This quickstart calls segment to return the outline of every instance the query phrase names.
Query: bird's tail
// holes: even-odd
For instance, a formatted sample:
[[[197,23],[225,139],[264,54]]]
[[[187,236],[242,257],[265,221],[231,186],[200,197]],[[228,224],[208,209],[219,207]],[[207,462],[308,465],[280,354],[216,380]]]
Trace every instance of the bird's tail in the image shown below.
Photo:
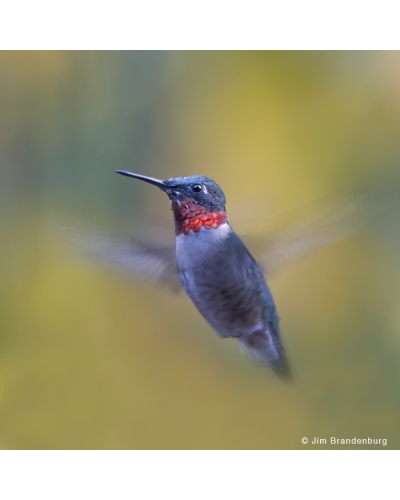
[[[272,369],[277,374],[288,379],[292,379],[291,371],[282,345],[279,338],[274,335],[268,330],[264,331],[260,330],[253,333],[240,337],[239,341],[243,347],[251,353],[258,361]]]

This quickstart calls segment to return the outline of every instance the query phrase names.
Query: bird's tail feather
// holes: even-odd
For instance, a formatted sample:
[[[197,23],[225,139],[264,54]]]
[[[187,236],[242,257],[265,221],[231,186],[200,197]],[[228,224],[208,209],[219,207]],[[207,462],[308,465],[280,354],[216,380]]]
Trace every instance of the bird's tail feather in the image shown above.
[[[267,331],[260,330],[253,333],[240,337],[239,341],[243,347],[251,353],[258,361],[272,369],[277,374],[288,379],[292,379],[291,371],[282,345],[279,338]]]

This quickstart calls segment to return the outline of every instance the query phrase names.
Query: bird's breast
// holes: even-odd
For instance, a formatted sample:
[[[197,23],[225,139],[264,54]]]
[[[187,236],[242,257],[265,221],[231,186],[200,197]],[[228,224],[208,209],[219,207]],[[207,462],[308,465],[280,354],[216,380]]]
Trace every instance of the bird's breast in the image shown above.
[[[219,334],[224,337],[241,335],[253,331],[263,325],[264,315],[264,294],[269,293],[260,269],[241,241],[232,231],[228,225],[222,226],[212,232],[206,229],[202,230],[198,233],[178,236],[176,242],[177,262],[180,279],[186,292],[200,312]]]
[[[199,232],[189,232],[189,234],[181,234],[176,237],[176,254],[178,269],[180,273],[186,272],[193,273],[201,272],[201,270],[207,263],[211,263],[213,255],[219,250],[228,236],[232,231],[228,223],[224,223],[216,229],[212,228],[201,228]]]

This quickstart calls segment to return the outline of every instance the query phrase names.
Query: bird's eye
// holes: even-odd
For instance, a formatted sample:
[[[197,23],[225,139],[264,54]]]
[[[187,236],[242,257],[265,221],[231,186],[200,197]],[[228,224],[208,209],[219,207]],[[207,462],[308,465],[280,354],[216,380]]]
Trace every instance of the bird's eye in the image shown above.
[[[192,190],[197,193],[201,191],[202,191],[202,186],[200,184],[196,184],[192,186]]]

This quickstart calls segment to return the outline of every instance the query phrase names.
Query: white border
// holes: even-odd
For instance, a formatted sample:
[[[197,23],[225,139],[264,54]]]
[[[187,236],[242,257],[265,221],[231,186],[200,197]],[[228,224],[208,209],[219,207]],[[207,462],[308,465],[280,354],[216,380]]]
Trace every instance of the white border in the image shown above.
[[[40,1],[34,2],[6,2],[2,7],[2,27],[0,31],[0,49],[86,49],[177,50],[220,49],[224,50],[275,49],[399,49],[397,4],[386,0],[376,3],[350,0],[333,2],[265,1],[232,2],[217,0],[207,0],[200,2],[165,1],[127,2],[118,1],[106,3],[90,1],[76,1],[51,3]]]

